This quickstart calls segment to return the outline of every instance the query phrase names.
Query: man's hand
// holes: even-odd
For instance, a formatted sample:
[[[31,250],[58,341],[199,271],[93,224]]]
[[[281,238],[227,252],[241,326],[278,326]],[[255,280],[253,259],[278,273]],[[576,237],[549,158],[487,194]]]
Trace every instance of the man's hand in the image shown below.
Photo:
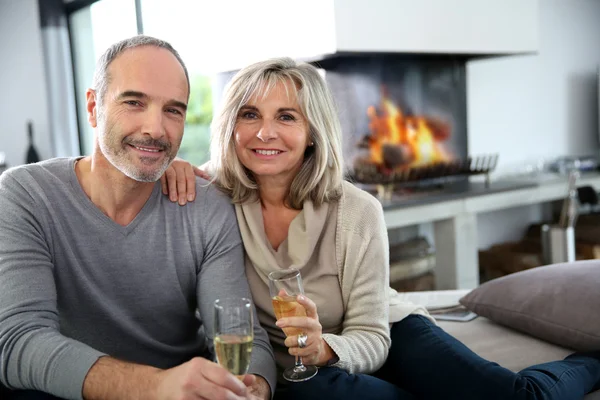
[[[203,358],[195,358],[181,365],[167,370],[163,370],[143,365],[128,363],[107,356],[101,358],[92,366],[84,382],[83,397],[87,400],[107,400],[120,399],[143,400],[181,400],[185,399],[218,400],[224,399],[241,400],[250,398],[250,391],[246,385],[229,372],[217,364]],[[249,378],[248,382],[252,383],[255,379]]]
[[[195,358],[181,365],[167,370],[163,370],[143,365],[128,363],[106,356],[98,359],[88,373],[84,382],[83,397],[87,400],[107,400],[120,399],[143,400],[220,400],[224,399],[233,400],[270,400],[270,388],[268,384],[262,377],[253,375],[245,375],[241,381],[227,370],[215,363],[203,358]]]
[[[174,368],[160,372],[155,400],[164,400],[198,399],[207,400],[236,399],[242,400],[249,398],[249,390],[239,379],[222,367],[215,363],[203,358],[194,358],[188,362]],[[253,379],[249,378],[246,380],[250,383]]]
[[[249,398],[252,399],[269,400],[271,397],[271,392],[270,387],[266,380],[262,376],[256,375],[246,375],[244,378],[244,383],[248,387],[250,394]],[[247,379],[247,377],[251,377],[254,379]]]

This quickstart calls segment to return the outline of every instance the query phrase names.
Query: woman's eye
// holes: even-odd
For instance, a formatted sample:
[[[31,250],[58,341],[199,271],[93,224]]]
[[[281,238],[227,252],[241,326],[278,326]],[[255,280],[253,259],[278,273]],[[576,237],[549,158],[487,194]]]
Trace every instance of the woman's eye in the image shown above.
[[[295,117],[289,114],[284,114],[280,116],[280,119],[284,121],[295,121]]]
[[[248,119],[255,119],[257,118],[257,114],[253,112],[243,112],[242,115],[243,118]]]

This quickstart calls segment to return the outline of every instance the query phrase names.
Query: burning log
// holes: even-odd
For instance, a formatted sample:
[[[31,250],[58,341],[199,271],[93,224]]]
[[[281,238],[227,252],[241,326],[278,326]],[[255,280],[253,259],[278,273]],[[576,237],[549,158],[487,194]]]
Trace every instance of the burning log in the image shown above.
[[[426,118],[426,122],[430,129],[434,139],[437,141],[444,141],[448,139],[451,135],[451,131],[452,131],[450,123],[436,118],[430,117]]]
[[[415,159],[415,155],[413,150],[410,146],[399,144],[390,143],[386,143],[382,145],[383,165],[388,170],[392,171],[401,166],[406,165],[410,165]]]
[[[391,143],[386,143],[381,146],[382,156],[382,163],[374,161],[369,157],[356,157],[354,169],[359,170],[363,170],[367,168],[371,170],[385,175],[389,175],[394,172],[398,172],[402,169],[409,166],[415,160],[415,154],[411,147],[406,145]],[[369,136],[365,136],[357,146],[361,148],[369,148]]]
[[[367,115],[369,119],[369,134],[363,137],[358,144],[359,148],[368,149],[370,154],[370,160],[389,172],[408,167],[421,167],[442,162],[451,161],[454,157],[450,149],[446,148],[441,142],[446,141],[451,135],[452,128],[451,123],[436,117],[408,114],[401,109],[388,97],[384,87],[383,94],[379,107],[371,106],[367,107]]]
[[[478,174],[488,174],[496,166],[497,156],[461,159],[457,159],[450,146],[445,143],[452,135],[452,122],[436,116],[414,114],[398,107],[383,88],[381,102],[377,107],[372,105],[367,108],[369,134],[362,137],[357,146],[365,150],[354,161],[353,178],[362,183],[394,186],[395,184],[412,185],[421,181],[438,181],[459,176]]]

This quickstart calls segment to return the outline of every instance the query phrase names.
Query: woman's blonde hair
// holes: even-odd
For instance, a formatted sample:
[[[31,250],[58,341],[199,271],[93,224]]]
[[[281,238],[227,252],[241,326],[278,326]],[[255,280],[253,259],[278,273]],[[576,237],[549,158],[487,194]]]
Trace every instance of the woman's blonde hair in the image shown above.
[[[341,194],[341,185],[343,178],[343,163],[341,151],[341,129],[332,96],[325,82],[316,68],[309,64],[295,61],[290,58],[277,58],[253,64],[239,71],[232,79],[226,88],[221,109],[213,119],[211,143],[211,165],[216,183],[238,204],[258,197],[258,185],[251,172],[240,163],[235,150],[234,131],[240,109],[254,96],[264,96],[280,82],[295,84],[286,86],[295,92],[301,112],[308,122],[309,140],[313,145],[307,147],[301,168],[293,180],[285,204],[293,209],[301,209],[305,201],[310,199],[317,207],[324,202],[338,199]]]

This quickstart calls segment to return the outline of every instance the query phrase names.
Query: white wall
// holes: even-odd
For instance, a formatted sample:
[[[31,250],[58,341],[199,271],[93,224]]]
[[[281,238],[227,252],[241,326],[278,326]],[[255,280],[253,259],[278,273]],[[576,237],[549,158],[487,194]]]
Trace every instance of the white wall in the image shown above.
[[[600,64],[600,0],[543,0],[539,2],[540,50],[537,55],[508,57],[468,62],[467,70],[467,84],[469,147],[472,154],[494,152],[500,153],[498,171],[510,169],[515,165],[541,158],[550,158],[563,155],[595,154],[598,149],[598,128],[597,69]]]
[[[6,153],[8,166],[13,166],[24,163],[27,147],[27,135],[26,126],[27,120],[33,120],[36,146],[41,159],[52,157],[49,129],[47,93],[43,59],[42,41],[37,0],[0,0],[0,152]]]
[[[473,154],[500,153],[498,172],[512,172],[527,163],[559,156],[598,154],[598,126],[597,69],[600,64],[600,0],[540,0],[540,52],[536,55],[472,61],[467,66],[469,150]],[[479,219],[480,249],[497,242],[517,239],[530,222],[538,220],[541,216],[540,207],[533,206],[484,215]]]

